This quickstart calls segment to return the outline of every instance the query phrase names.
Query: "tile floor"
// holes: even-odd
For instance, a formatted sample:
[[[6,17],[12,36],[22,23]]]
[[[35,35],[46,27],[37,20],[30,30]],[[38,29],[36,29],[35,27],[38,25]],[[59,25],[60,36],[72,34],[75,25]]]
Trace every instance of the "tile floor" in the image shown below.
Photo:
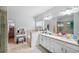
[[[8,46],[8,53],[42,53],[39,48],[37,48],[36,46],[34,47],[29,48],[31,47],[25,42],[23,43],[16,44],[12,43],[9,43]]]
[[[39,46],[37,48],[36,44],[38,37],[38,33],[37,32],[33,32],[32,35],[32,47],[30,48],[26,42],[18,44],[15,44],[11,43],[13,44],[9,43],[8,46],[8,53],[46,53],[47,51],[43,49],[43,48]]]

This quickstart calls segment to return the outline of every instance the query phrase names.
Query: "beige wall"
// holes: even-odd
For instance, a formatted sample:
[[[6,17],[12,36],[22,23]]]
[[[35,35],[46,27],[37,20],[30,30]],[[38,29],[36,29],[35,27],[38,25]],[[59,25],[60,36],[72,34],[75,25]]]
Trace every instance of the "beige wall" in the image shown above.
[[[6,11],[0,10],[0,52],[7,52],[7,42],[8,38],[7,27],[7,15]]]

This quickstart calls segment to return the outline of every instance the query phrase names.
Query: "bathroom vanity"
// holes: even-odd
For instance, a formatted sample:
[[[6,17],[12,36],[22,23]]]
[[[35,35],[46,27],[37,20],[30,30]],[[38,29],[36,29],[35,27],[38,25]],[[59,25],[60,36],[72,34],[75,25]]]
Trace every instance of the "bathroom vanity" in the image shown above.
[[[77,44],[77,42],[75,40],[71,39],[67,39],[63,37],[61,37],[54,35],[43,34],[39,34],[39,38],[40,36],[39,40],[39,44],[43,47],[49,51],[53,53],[78,53],[79,51],[79,44]]]

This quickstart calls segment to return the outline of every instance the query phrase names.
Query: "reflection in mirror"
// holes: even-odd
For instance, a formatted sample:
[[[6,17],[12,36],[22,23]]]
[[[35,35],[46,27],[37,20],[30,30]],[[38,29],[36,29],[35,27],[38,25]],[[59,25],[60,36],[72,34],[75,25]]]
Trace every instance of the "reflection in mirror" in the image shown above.
[[[57,23],[57,33],[61,33],[59,32],[63,33],[74,34],[74,15],[73,14],[71,15],[66,15],[58,18]]]
[[[65,33],[73,34],[74,25],[73,27],[74,23],[73,21],[60,21],[62,22],[57,22],[57,32],[60,33],[58,32]]]

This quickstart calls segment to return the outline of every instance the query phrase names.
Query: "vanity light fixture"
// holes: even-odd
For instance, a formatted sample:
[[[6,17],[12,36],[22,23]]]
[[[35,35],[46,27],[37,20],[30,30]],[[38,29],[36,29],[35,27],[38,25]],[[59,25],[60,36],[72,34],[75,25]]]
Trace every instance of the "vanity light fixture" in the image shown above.
[[[72,23],[68,22],[66,23],[69,25]]]
[[[60,12],[60,15],[69,15],[73,13],[75,13],[79,11],[79,8],[74,8]]]
[[[44,20],[50,20],[54,17],[50,16],[46,16],[45,18],[44,16]]]
[[[15,26],[13,20],[8,20],[8,25],[13,26]]]
[[[72,9],[73,13],[75,13],[79,11],[79,8],[74,8]]]
[[[10,26],[15,26],[14,23],[11,23]]]

